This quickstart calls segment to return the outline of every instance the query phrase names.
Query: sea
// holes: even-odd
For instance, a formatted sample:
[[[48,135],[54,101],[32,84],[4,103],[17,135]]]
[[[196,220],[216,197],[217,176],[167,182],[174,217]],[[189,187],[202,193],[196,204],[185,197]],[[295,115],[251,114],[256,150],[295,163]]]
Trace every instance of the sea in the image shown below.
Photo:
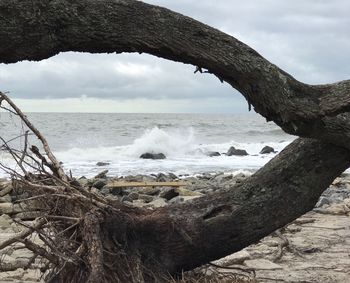
[[[277,126],[273,123],[268,123],[261,117],[255,114],[163,114],[77,113],[27,113],[27,117],[46,138],[53,152],[67,172],[71,171],[72,175],[76,177],[86,176],[91,177],[104,170],[108,170],[109,176],[120,176],[142,174],[173,173],[179,176],[197,175],[198,174],[223,172],[227,173],[254,172],[270,160],[275,154],[260,154],[261,149],[266,145],[272,146],[277,153],[296,138],[286,134]],[[18,120],[15,115],[2,112],[0,116],[0,148],[0,164],[18,170],[11,156],[4,148],[3,144],[6,140],[9,146],[18,150],[23,149],[25,143],[23,134],[26,130],[26,126]],[[160,153],[166,154],[166,159],[160,160],[151,160],[141,159],[140,155],[147,152]],[[231,146],[246,150],[249,155],[245,156],[226,156],[225,154]],[[220,152],[222,156],[210,157],[206,154],[211,151]],[[38,140],[33,136],[29,136],[29,143],[39,145]],[[0,167],[0,177],[8,177],[7,173]],[[104,162],[109,164],[98,167],[97,162]]]

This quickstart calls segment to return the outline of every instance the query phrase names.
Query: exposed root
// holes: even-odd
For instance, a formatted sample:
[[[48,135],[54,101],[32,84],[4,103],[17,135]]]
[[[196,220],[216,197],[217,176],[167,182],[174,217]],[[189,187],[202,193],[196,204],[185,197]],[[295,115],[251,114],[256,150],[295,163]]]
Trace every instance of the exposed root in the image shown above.
[[[280,239],[279,245],[278,243],[278,248],[277,252],[274,256],[272,260],[274,262],[280,261],[283,256],[284,250],[286,250],[298,256],[302,257],[302,254],[294,247],[292,245],[289,241],[287,237],[285,237],[282,233],[282,229],[278,229],[272,234],[276,236]]]

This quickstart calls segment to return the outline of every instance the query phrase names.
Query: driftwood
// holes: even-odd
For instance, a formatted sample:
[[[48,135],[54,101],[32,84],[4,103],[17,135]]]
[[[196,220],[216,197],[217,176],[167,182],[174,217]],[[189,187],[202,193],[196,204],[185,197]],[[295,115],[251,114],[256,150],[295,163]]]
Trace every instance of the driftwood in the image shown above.
[[[242,249],[294,220],[313,208],[320,195],[350,164],[350,120],[348,111],[350,104],[350,82],[346,81],[325,85],[308,85],[300,82],[265,59],[249,47],[232,37],[194,20],[166,9],[131,0],[73,1],[58,0],[54,1],[0,1],[0,62],[13,63],[22,60],[42,60],[63,51],[73,51],[97,53],[145,52],[171,60],[192,64],[201,72],[212,74],[240,91],[254,110],[277,124],[288,133],[307,138],[298,138],[261,169],[241,183],[224,190],[187,202],[153,210],[132,207],[112,201],[81,186],[70,176],[66,175],[41,134],[5,94],[0,93],[1,106],[20,118],[27,125],[29,133],[22,135],[34,134],[42,144],[41,148],[27,145],[19,152],[13,149],[3,140],[2,148],[11,154],[21,172],[2,166],[12,177],[14,187],[30,192],[41,207],[42,215],[38,220],[40,227],[28,228],[29,233],[38,233],[46,246],[39,247],[29,241],[27,234],[13,239],[22,243],[46,260],[45,277],[48,282],[161,282],[171,275],[175,276]]]

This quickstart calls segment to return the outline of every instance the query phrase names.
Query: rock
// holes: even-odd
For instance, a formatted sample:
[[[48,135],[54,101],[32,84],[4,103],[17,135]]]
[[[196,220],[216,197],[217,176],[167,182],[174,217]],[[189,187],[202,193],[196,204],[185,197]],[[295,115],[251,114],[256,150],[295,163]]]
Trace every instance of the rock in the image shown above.
[[[85,176],[83,176],[79,178],[78,181],[79,182],[82,187],[83,185],[83,187],[87,185],[89,181]]]
[[[33,220],[42,215],[43,214],[39,212],[41,211],[29,211],[27,212],[23,212],[15,214],[15,218],[17,219],[24,220]]]
[[[166,182],[170,181],[169,177],[166,175],[162,173],[159,173],[156,178],[156,181],[161,182]]]
[[[327,213],[337,215],[345,215],[349,213],[350,212],[350,208],[346,205],[342,203],[338,203],[340,204],[333,204],[329,207],[326,209]]]
[[[246,260],[245,263],[246,266],[254,269],[263,270],[269,270],[282,269],[282,266],[274,263],[268,260],[264,259],[253,259],[249,260]]]
[[[2,214],[0,217],[0,229],[3,229],[4,230],[10,227],[11,227],[12,222],[13,222],[11,217],[6,214]]]
[[[140,189],[139,188],[138,193],[142,194],[151,195],[155,195],[159,193],[160,189],[156,187],[145,187]]]
[[[141,155],[140,158],[145,159],[166,159],[166,156],[162,153],[145,153]]]
[[[107,173],[110,171],[107,170],[105,170],[101,172],[94,177],[94,179],[108,178],[107,177]]]
[[[215,264],[226,266],[228,266],[236,264],[241,264],[246,260],[247,260],[251,258],[251,256],[247,251],[243,250],[241,251],[240,251],[225,257],[215,262]]]
[[[123,189],[120,187],[108,187],[111,194],[114,195],[122,195],[123,193]]]
[[[184,202],[184,197],[178,196],[176,197],[175,197],[168,201],[170,202],[167,203],[172,204],[178,204]]]
[[[128,196],[129,198],[133,200],[137,200],[139,198],[139,194],[136,192],[131,192]]]
[[[101,189],[108,184],[107,183],[104,179],[99,179],[93,183],[93,187],[94,187],[100,190]]]
[[[161,198],[158,198],[149,203],[149,205],[156,208],[161,207],[163,207],[167,205],[166,201],[165,200]]]
[[[178,193],[179,196],[194,196],[199,197],[203,195],[202,193],[195,191],[191,191],[186,189],[182,187],[179,187],[175,189],[175,192]]]
[[[315,206],[317,208],[322,207],[326,205],[329,205],[330,203],[329,199],[327,197],[321,196],[319,199],[319,200]]]
[[[7,203],[12,201],[10,200],[12,200],[10,195],[8,194],[2,197],[0,197],[0,203]]]
[[[22,277],[23,282],[29,282],[31,281],[36,282],[40,282],[41,273],[40,270],[35,270],[28,269],[24,275]]]
[[[9,203],[0,203],[0,214],[10,214],[19,213],[24,211],[25,205],[21,204],[21,205]]]
[[[105,186],[100,190],[101,194],[105,195],[109,195],[111,192],[109,188],[110,187]]]
[[[275,152],[274,148],[273,148],[269,146],[265,146],[265,148],[264,146],[260,152],[260,154],[264,154],[275,153]]]
[[[141,194],[139,194],[139,200],[141,200],[145,202],[146,203],[152,202],[154,199],[154,197],[149,195]]]
[[[344,199],[344,201],[343,201],[345,205],[349,208],[350,208],[350,198],[346,198],[348,199]]]
[[[178,179],[178,178],[175,174],[171,173],[168,173],[169,178],[172,180]]]
[[[237,149],[233,147],[230,147],[230,148],[226,154],[228,156],[236,155],[237,156],[245,156],[249,154],[244,150],[242,149]]]
[[[159,197],[161,197],[167,200],[169,200],[179,195],[178,191],[177,193],[175,189],[176,188],[168,187],[164,187],[161,191],[159,195]]]
[[[124,202],[128,202],[132,203],[133,201],[134,200],[127,195],[126,195],[122,197],[121,201]]]
[[[98,162],[97,161],[96,166],[106,166],[111,164],[108,162]]]
[[[222,155],[218,152],[214,151],[210,151],[206,153],[207,156],[212,157],[220,156]]]
[[[182,198],[184,202],[195,199],[196,198],[201,197],[201,195],[196,195],[198,196],[184,196],[180,197]]]

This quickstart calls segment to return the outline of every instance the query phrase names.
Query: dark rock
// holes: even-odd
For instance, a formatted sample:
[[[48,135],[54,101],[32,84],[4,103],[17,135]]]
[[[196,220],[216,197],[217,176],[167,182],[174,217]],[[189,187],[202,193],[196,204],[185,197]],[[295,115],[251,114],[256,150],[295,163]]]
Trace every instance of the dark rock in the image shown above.
[[[164,187],[161,191],[159,195],[159,197],[161,197],[167,200],[169,200],[179,195],[179,193],[174,190],[176,189],[169,187]]]
[[[110,187],[109,189],[111,194],[114,195],[122,195],[123,191],[121,187]]]
[[[236,155],[237,156],[245,156],[249,154],[245,151],[247,150],[240,149],[237,149],[233,147],[230,147],[230,148],[226,154],[228,156]]]
[[[154,197],[149,195],[141,194],[139,194],[139,199],[144,201],[146,203],[152,202],[154,199]]]
[[[111,193],[109,188],[106,186],[105,186],[100,190],[101,194],[105,195],[109,195]]]
[[[136,192],[132,192],[127,196],[133,200],[135,200],[139,199],[139,194]]]
[[[178,178],[175,174],[171,173],[168,173],[169,178],[173,180],[178,179]]]
[[[109,171],[107,170],[105,170],[101,172],[94,177],[96,179],[105,178],[108,176],[106,176]]]
[[[218,152],[214,151],[210,151],[206,153],[207,156],[212,157],[220,156],[222,155]]]
[[[98,180],[93,183],[93,187],[98,188],[96,189],[101,189],[107,184],[105,180],[101,179]]]
[[[96,166],[106,166],[111,164],[108,162],[98,162],[97,161]]]
[[[159,193],[160,189],[156,187],[145,187],[141,189],[138,192],[141,194],[151,195],[155,195]]]
[[[269,146],[265,146],[265,148],[264,146],[260,152],[260,154],[264,154],[275,153],[275,152],[274,148],[273,148]]]
[[[162,153],[145,153],[141,155],[140,158],[145,159],[166,159],[166,156]]]
[[[330,203],[330,201],[327,197],[321,196],[319,200],[315,206],[317,208],[323,207],[323,206],[331,204]]]
[[[159,173],[157,176],[156,181],[161,182],[166,182],[170,181],[169,177],[166,175],[162,173]]]
[[[122,197],[121,201],[124,202],[128,202],[132,203],[133,201],[134,200],[127,195],[126,195]]]
[[[74,186],[75,187],[81,187],[81,184],[78,180],[74,179],[70,181],[70,185]]]

